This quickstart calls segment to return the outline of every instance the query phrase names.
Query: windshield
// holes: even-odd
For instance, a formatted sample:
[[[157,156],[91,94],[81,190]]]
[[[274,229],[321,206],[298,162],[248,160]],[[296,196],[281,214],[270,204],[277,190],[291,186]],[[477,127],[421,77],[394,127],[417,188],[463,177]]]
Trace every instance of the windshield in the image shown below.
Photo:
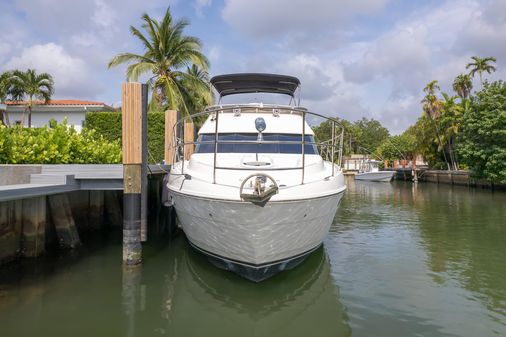
[[[278,143],[270,144],[261,143],[251,144],[218,144],[218,153],[274,153],[297,154],[302,154],[302,144],[282,144]],[[214,153],[214,148],[215,134],[200,134],[196,142],[212,142],[207,144],[197,144],[195,153]],[[234,133],[224,133],[218,135],[218,141],[256,141],[258,136],[257,134],[246,133],[242,134]],[[263,134],[263,141],[289,142],[301,142],[301,135],[293,134]],[[305,154],[319,154],[315,144],[306,144],[304,148]],[[305,135],[305,142],[314,143],[314,135]]]

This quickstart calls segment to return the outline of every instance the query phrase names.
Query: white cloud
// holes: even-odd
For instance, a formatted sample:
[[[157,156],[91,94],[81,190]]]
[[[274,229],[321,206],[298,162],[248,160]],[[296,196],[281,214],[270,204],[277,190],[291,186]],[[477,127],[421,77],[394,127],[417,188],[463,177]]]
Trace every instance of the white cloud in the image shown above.
[[[11,50],[11,48],[9,44],[5,42],[0,40],[0,64],[3,62]]]
[[[203,16],[203,11],[206,7],[210,7],[212,3],[212,0],[195,0],[194,7],[197,14],[197,15],[202,16]]]
[[[325,67],[317,56],[311,55],[301,54],[283,61],[275,67],[283,73],[297,76],[301,80],[303,93],[303,98],[309,100],[320,100],[329,98],[333,92],[333,78],[326,72]]]
[[[94,81],[90,71],[87,65],[82,59],[72,56],[64,50],[62,46],[52,43],[36,45],[23,49],[20,55],[11,58],[5,65],[5,69],[17,69],[24,70],[30,68],[34,68],[38,72],[47,72],[53,76],[55,83],[55,97],[82,98],[94,98],[100,91],[100,85],[97,85],[98,81]]]
[[[427,74],[430,69],[430,61],[431,55],[430,48],[426,41],[427,32],[426,27],[403,27],[387,34],[371,44],[365,52],[363,57],[359,61],[348,64],[344,69],[345,79],[353,82],[362,83],[368,82],[379,77],[390,77],[395,83],[397,88],[408,89],[412,91],[417,90],[419,82],[425,79]]]
[[[506,41],[506,1],[502,0],[493,0],[488,2],[488,6],[477,7],[471,14],[459,33],[454,48],[456,54],[464,52],[482,56],[495,56],[502,65],[506,66],[506,44],[503,42]]]
[[[95,8],[93,16],[92,15],[91,20],[95,26],[100,27],[106,29],[110,29],[117,30],[118,28],[116,25],[117,21],[117,17],[116,12],[111,6],[102,0],[95,0]]]
[[[387,125],[392,134],[400,134],[410,125],[415,123],[418,118],[421,114],[420,98],[416,95],[409,95],[402,97],[398,97],[388,100],[376,117],[383,125]]]
[[[278,36],[288,32],[306,32],[330,25],[334,27],[348,23],[353,16],[359,14],[374,14],[380,11],[391,0],[315,0],[311,1],[303,0],[279,0],[275,1],[269,0],[225,0],[225,5],[222,11],[222,18],[235,29],[256,37],[269,37]]]

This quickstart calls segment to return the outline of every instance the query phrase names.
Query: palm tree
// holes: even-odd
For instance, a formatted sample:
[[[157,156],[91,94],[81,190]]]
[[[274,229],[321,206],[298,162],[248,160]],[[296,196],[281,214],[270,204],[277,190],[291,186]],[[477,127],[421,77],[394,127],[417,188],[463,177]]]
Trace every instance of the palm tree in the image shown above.
[[[442,113],[441,124],[443,128],[443,133],[442,137],[447,146],[451,164],[454,170],[458,170],[459,168],[457,157],[454,148],[455,141],[459,130],[461,117],[463,112],[463,107],[455,101],[458,96],[450,96],[446,93],[442,93],[444,101],[442,103]]]
[[[4,72],[0,74],[0,104],[5,102],[7,99],[10,93],[11,89],[11,80],[12,76],[11,72]],[[8,115],[6,110],[4,111],[0,111],[0,122],[7,126],[9,125],[9,120]]]
[[[194,113],[203,111],[205,107],[212,104],[214,98],[210,89],[209,80],[209,75],[207,71],[200,68],[193,63],[191,67],[187,67],[186,72],[189,75],[183,81],[183,86],[186,88],[187,96],[185,100],[190,113]],[[196,122],[203,122],[206,118],[203,116]]]
[[[12,76],[12,95],[15,100],[20,100],[28,96],[28,127],[31,127],[31,118],[32,108],[34,104],[33,98],[41,101],[45,104],[49,101],[54,91],[54,82],[52,77],[50,74],[46,73],[37,74],[34,69],[28,69],[26,72],[15,70]],[[24,113],[22,124],[24,125]]]
[[[209,62],[205,55],[201,52],[202,46],[198,38],[184,35],[183,31],[189,24],[185,19],[174,20],[168,7],[162,20],[158,21],[146,14],[142,15],[144,33],[130,25],[131,34],[141,41],[145,50],[144,54],[124,53],[116,55],[108,64],[109,68],[125,63],[129,64],[126,75],[128,80],[137,81],[142,74],[149,74],[153,76],[147,82],[152,90],[152,100],[150,104],[150,108],[165,106],[170,109],[176,109],[188,114],[190,110],[187,99],[190,91],[201,96],[204,87],[209,90],[204,80],[184,71],[186,67],[193,65],[200,67],[203,71],[207,71]]]
[[[429,82],[423,90],[427,94],[422,101],[424,110],[427,114],[429,118],[433,119],[439,117],[441,108],[441,103],[438,99],[435,92],[440,90],[440,88],[437,80],[432,80],[434,81]]]
[[[466,74],[459,74],[455,79],[453,83],[453,89],[462,100],[463,100],[467,99],[470,95],[472,88],[472,81],[470,75]]]
[[[469,75],[473,77],[477,73],[479,74],[481,86],[483,89],[483,82],[482,75],[485,71],[489,74],[497,70],[496,69],[493,65],[488,64],[491,62],[495,63],[497,58],[493,57],[489,57],[481,58],[477,56],[474,56],[470,58],[475,61],[468,64],[467,63],[466,69],[472,68],[469,74]]]
[[[436,93],[440,88],[437,80],[432,80],[434,81],[429,82],[423,90],[427,94],[422,101],[424,111],[428,117],[432,124],[435,130],[436,137],[439,144],[439,148],[442,150],[444,159],[447,165],[449,171],[450,169],[450,165],[447,159],[443,144],[440,135],[439,129],[435,120],[441,115],[441,111],[444,104],[437,98]]]

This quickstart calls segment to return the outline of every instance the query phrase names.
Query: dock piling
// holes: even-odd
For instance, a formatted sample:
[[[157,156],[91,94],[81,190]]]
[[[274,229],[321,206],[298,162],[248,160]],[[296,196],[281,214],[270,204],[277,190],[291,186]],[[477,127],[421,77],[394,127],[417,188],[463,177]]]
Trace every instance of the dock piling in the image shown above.
[[[67,194],[56,194],[48,196],[48,202],[51,214],[51,218],[54,224],[57,236],[61,247],[68,248],[77,248],[81,243],[79,235],[75,224]]]
[[[145,151],[147,139],[146,124],[147,104],[147,86],[139,83],[124,83],[122,87],[122,129],[124,185],[123,230],[123,263],[127,265],[136,265],[141,263],[142,250],[141,241],[142,237],[141,232],[141,225],[142,211],[146,211],[147,207],[142,208],[142,193],[145,188],[142,186],[145,181],[143,177],[147,160]]]
[[[104,207],[104,191],[97,190],[89,191],[89,224],[92,229],[100,229],[103,223]]]
[[[24,256],[29,257],[36,257],[42,254],[45,250],[45,235],[46,213],[46,196],[41,196],[23,200],[22,206],[23,212],[23,246],[22,251]]]
[[[167,110],[165,113],[165,148],[164,157],[166,165],[172,165],[174,158],[174,146],[173,142],[174,138],[174,127],[177,122],[177,110]]]

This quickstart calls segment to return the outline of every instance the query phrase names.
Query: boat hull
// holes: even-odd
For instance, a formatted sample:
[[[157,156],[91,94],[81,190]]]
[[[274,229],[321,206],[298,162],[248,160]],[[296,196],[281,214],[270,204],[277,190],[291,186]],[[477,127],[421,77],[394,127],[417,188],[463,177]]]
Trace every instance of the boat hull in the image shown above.
[[[355,175],[355,180],[373,181],[382,182],[388,182],[392,180],[393,176],[395,173],[395,171],[379,171],[375,172],[371,172],[359,173]]]
[[[304,257],[320,246],[330,227],[342,196],[343,192],[323,197],[302,200],[269,202],[262,207],[252,203],[196,197],[170,191],[180,225],[192,246],[211,257],[211,261],[219,267],[233,271],[253,281],[260,281],[269,277],[280,271],[292,268],[303,261]]]

